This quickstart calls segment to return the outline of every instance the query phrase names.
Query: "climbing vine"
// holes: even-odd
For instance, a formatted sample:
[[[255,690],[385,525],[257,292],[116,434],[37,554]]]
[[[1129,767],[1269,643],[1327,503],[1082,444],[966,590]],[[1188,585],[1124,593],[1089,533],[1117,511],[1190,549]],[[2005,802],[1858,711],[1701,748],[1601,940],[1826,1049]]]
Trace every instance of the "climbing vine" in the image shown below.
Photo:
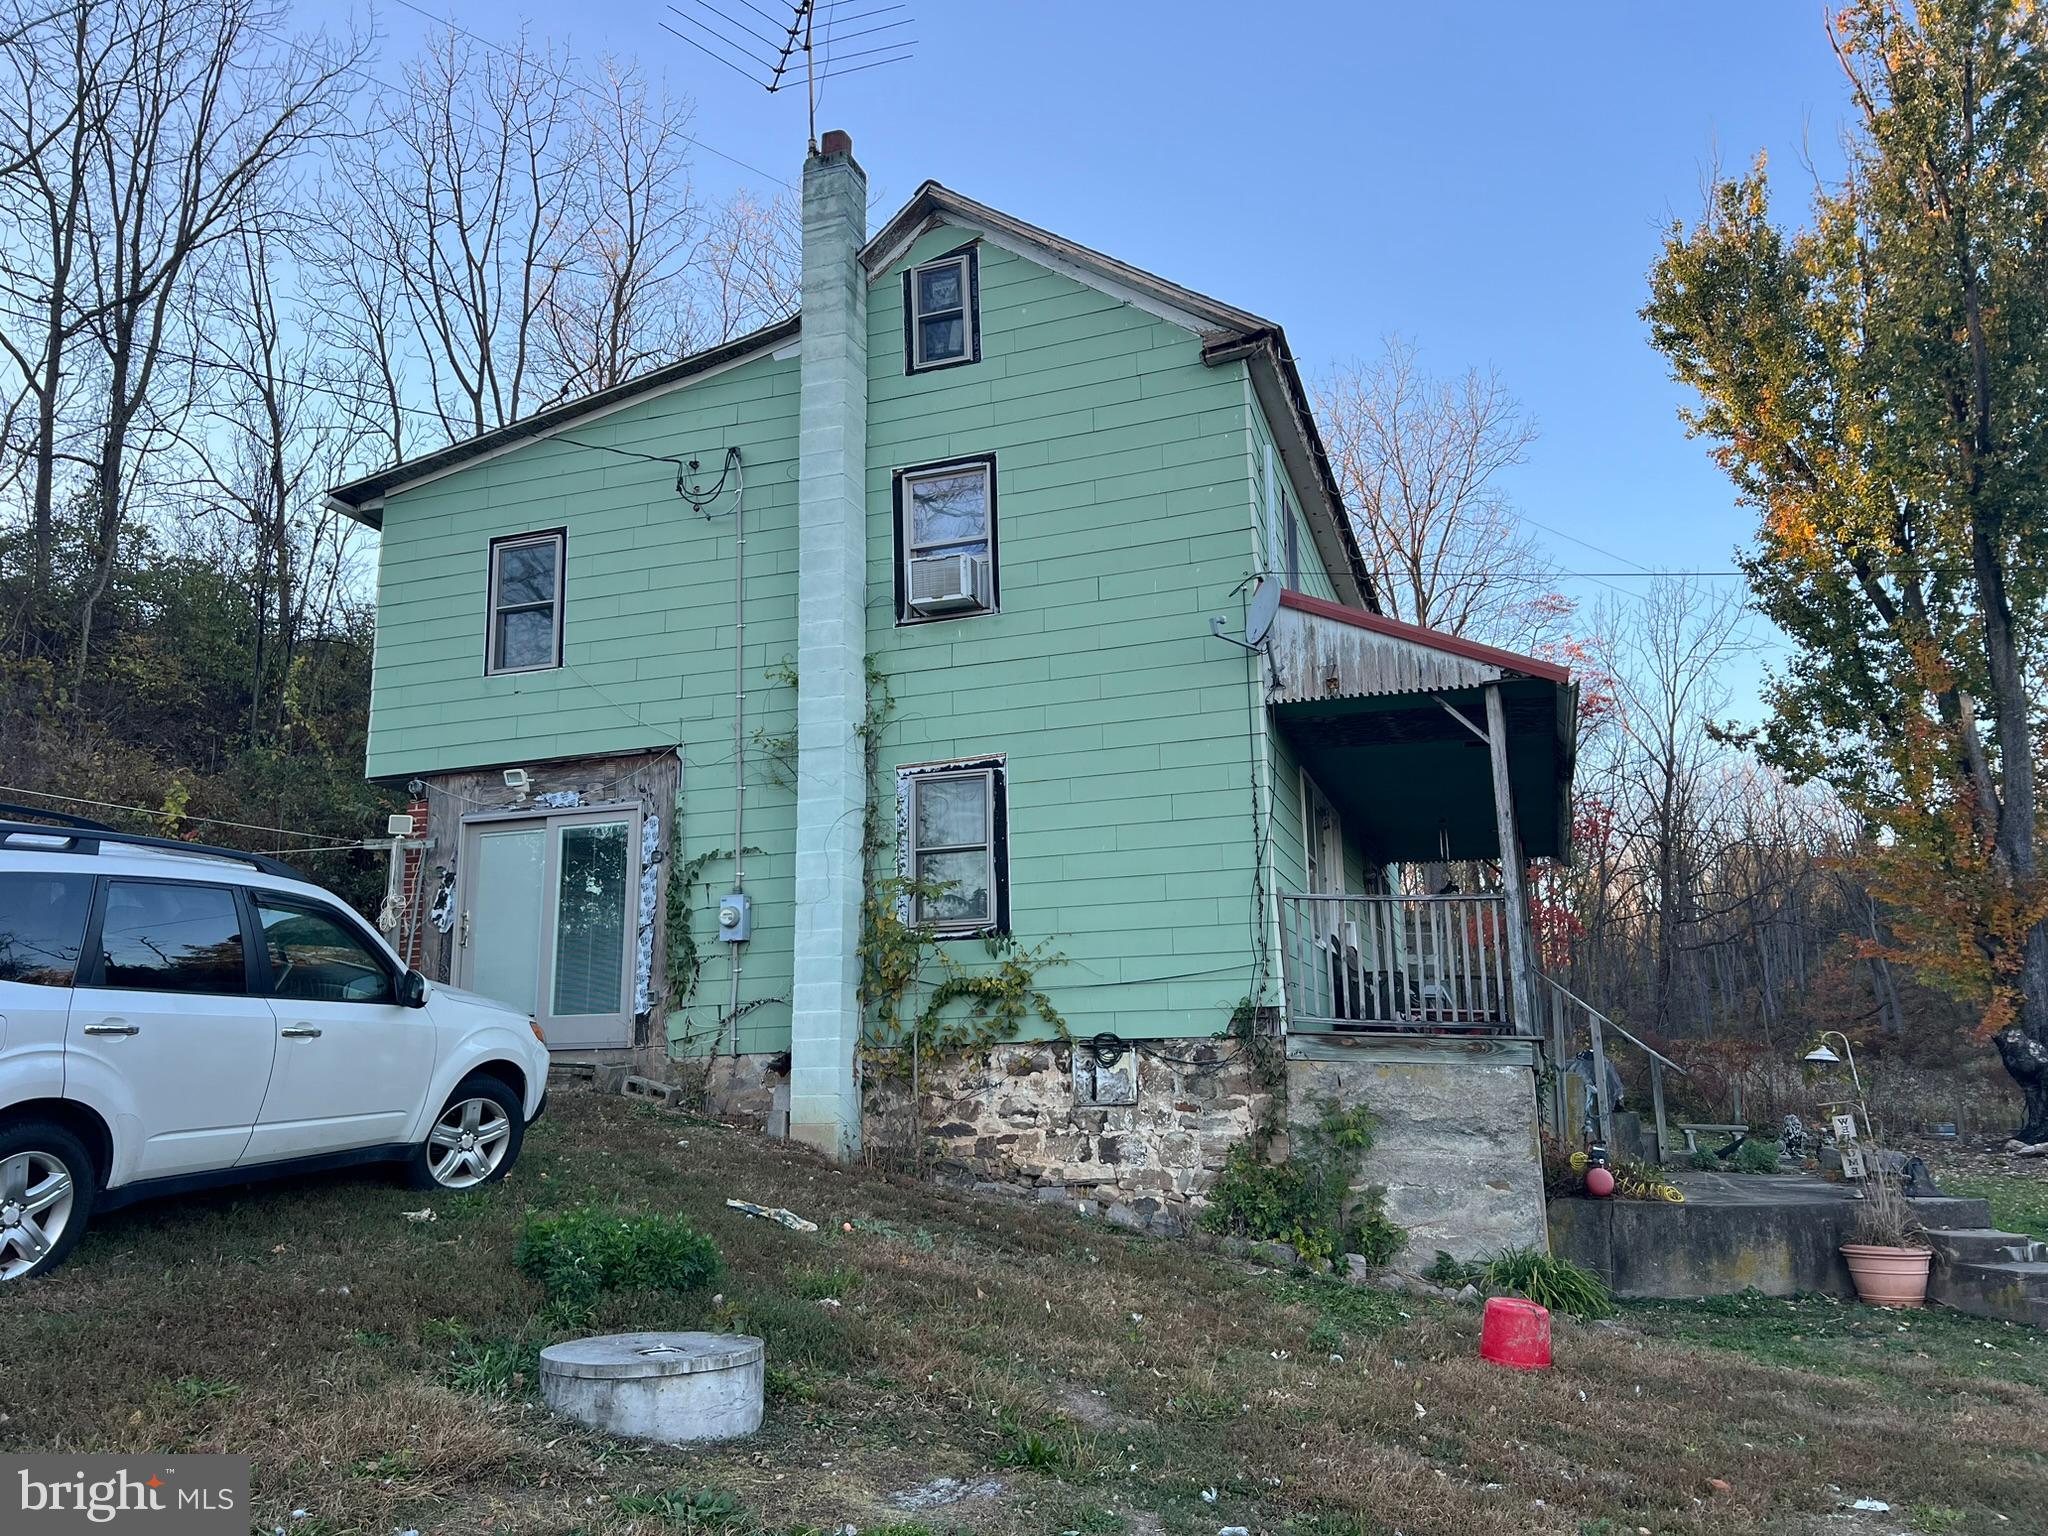
[[[666,973],[669,1009],[676,1012],[688,1006],[695,993],[702,967],[702,958],[693,927],[695,893],[705,868],[716,859],[730,856],[725,850],[708,850],[686,861],[683,857],[683,830],[679,804],[671,830],[669,856],[671,871],[665,898]]]
[[[990,964],[969,967],[930,926],[911,922],[907,916],[946,888],[893,872],[883,874],[883,859],[896,848],[895,792],[881,781],[881,746],[896,703],[888,679],[869,657],[866,670],[866,709],[859,729],[867,787],[862,826],[863,903],[859,953],[864,1057],[876,1071],[913,1071],[919,1062],[985,1047],[1012,1037],[1026,1018],[1036,1017],[1061,1039],[1071,1038],[1065,1021],[1038,982],[1039,972],[1064,962],[1049,939],[1029,948],[1007,935],[987,935],[980,946]],[[927,988],[922,1006],[912,1009],[918,989]]]

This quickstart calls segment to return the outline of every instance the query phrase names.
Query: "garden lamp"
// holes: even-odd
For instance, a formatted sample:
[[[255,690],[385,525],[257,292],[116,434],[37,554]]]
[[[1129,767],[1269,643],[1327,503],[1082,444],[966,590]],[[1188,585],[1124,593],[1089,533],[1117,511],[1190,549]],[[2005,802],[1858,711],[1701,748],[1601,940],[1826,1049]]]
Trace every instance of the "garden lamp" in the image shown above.
[[[1804,1055],[1804,1063],[1826,1065],[1843,1064],[1846,1059],[1861,1112],[1866,1140],[1874,1140],[1863,1086],[1856,1067],[1853,1048],[1846,1035],[1838,1031],[1822,1031],[1815,1048]],[[1839,1055],[1827,1044],[1830,1039],[1840,1040],[1843,1054]]]

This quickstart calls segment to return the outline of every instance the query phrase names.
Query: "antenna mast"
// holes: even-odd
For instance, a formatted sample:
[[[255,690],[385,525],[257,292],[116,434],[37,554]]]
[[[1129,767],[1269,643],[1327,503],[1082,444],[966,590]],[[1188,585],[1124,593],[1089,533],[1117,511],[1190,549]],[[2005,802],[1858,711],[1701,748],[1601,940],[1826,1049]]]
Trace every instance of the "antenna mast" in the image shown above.
[[[752,0],[672,0],[667,8],[690,29],[686,31],[663,20],[662,28],[772,95],[789,86],[796,54],[802,53],[807,112],[807,145],[812,154],[818,149],[817,116],[821,85],[838,76],[903,62],[911,58],[918,39],[902,36],[900,30],[913,24],[904,2],[860,7],[864,0],[825,0],[822,27],[818,20],[819,0],[788,0],[788,21],[780,20]],[[749,12],[780,38],[768,35],[733,11]],[[849,52],[839,46],[863,38],[882,40]],[[876,24],[857,28],[854,24],[872,21]]]

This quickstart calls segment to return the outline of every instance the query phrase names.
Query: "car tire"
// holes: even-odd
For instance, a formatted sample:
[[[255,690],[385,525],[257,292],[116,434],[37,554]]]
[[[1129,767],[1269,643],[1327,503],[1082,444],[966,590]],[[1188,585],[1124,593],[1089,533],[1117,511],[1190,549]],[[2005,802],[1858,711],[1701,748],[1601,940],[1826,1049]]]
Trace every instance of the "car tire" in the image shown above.
[[[518,1095],[499,1078],[475,1073],[460,1082],[431,1123],[427,1136],[416,1148],[407,1166],[407,1182],[415,1189],[461,1191],[502,1180],[516,1162],[524,1140],[523,1105]]]
[[[48,1121],[27,1120],[0,1127],[0,1284],[45,1274],[62,1263],[79,1241],[90,1218],[98,1190],[99,1171],[82,1143],[69,1130]]]

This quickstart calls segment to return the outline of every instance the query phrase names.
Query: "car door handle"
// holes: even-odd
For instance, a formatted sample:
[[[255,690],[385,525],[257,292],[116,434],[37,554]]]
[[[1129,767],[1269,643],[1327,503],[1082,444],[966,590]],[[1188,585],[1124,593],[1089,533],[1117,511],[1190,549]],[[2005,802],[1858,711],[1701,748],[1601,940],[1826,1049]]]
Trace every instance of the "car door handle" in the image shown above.
[[[296,1025],[283,1028],[280,1033],[283,1038],[317,1038],[323,1033],[320,1028],[308,1025]]]
[[[82,1034],[93,1036],[117,1036],[130,1037],[139,1034],[139,1026],[134,1024],[118,1023],[103,1023],[83,1026]]]

